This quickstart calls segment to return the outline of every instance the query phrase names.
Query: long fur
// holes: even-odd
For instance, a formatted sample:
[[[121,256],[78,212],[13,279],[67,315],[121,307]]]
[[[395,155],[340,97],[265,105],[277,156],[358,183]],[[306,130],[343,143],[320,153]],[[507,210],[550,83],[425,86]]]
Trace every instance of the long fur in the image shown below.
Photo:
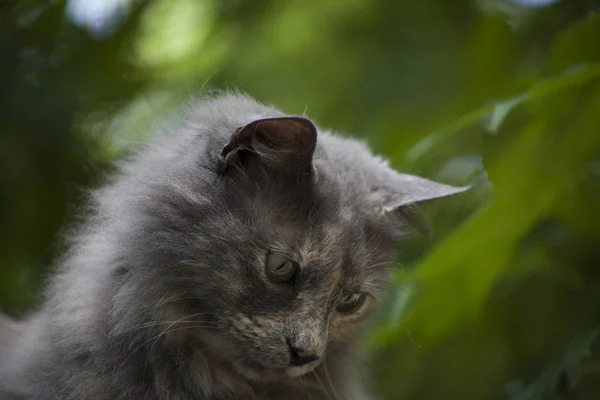
[[[319,129],[314,157],[305,160],[315,174],[296,176],[281,156],[275,166],[266,156],[268,143],[255,143],[246,156],[236,158],[231,165],[218,155],[236,129],[261,118],[279,116],[283,113],[240,94],[226,94],[192,103],[181,121],[158,135],[118,168],[118,172],[102,189],[92,194],[85,224],[73,234],[69,252],[58,262],[59,268],[47,287],[45,305],[20,323],[0,319],[0,392],[2,399],[61,400],[190,399],[364,399],[351,349],[355,336],[370,310],[346,317],[335,310],[344,293],[365,292],[374,303],[384,295],[403,228],[395,212],[386,212],[384,201],[407,195],[384,160],[373,155],[364,144]],[[319,364],[310,372],[294,379],[284,372],[289,365],[289,338],[300,338],[320,354]],[[293,286],[270,282],[265,273],[265,259],[271,250],[286,253],[301,266]]]

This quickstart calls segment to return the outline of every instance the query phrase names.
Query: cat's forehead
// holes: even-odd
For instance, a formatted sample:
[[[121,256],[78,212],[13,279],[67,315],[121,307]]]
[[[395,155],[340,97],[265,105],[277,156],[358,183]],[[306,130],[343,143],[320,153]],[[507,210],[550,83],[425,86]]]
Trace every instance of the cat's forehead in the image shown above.
[[[281,248],[292,252],[301,264],[309,266],[325,266],[329,269],[345,268],[351,271],[369,262],[377,250],[379,242],[375,236],[369,233],[371,225],[364,214],[350,206],[342,206],[333,208],[327,208],[320,213],[315,213],[299,224],[293,223],[277,227],[273,233],[275,237],[284,239]]]
[[[378,245],[386,239],[386,231],[379,229],[382,225],[381,217],[361,193],[346,182],[332,179],[320,174],[314,187],[307,187],[308,191],[305,196],[294,195],[286,198],[285,204],[267,196],[260,195],[254,198],[249,211],[259,218],[271,237],[276,242],[282,241],[282,247],[291,248],[305,264],[317,263],[345,258],[350,262],[355,261],[359,263],[366,262],[370,255],[370,250],[377,251]]]

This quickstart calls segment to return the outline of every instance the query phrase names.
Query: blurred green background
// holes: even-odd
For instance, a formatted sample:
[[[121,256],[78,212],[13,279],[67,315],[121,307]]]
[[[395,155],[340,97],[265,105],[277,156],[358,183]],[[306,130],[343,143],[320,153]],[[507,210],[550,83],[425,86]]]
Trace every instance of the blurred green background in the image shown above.
[[[373,364],[375,390],[385,399],[600,399],[600,35],[600,0],[430,0],[408,1],[380,0],[96,0],[42,1],[0,1],[0,310],[20,316],[40,301],[40,291],[54,258],[63,251],[60,232],[77,216],[86,190],[99,184],[121,156],[191,97],[209,89],[238,88],[289,113],[306,113],[321,125],[366,138],[375,150],[389,157],[397,169],[456,184],[475,183],[471,192],[424,207],[429,235],[417,235],[403,250],[396,288],[366,339],[363,356]]]

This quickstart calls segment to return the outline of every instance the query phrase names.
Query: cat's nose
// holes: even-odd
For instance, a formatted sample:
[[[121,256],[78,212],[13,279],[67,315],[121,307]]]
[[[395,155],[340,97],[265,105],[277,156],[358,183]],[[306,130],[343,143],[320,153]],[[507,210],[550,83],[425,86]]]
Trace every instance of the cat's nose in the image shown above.
[[[319,357],[315,352],[308,350],[297,349],[293,347],[290,347],[291,353],[291,357],[290,366],[301,366],[309,363],[318,359]]]
[[[319,356],[316,351],[307,347],[288,341],[291,356],[290,361],[290,366],[301,366],[309,363],[319,359]]]

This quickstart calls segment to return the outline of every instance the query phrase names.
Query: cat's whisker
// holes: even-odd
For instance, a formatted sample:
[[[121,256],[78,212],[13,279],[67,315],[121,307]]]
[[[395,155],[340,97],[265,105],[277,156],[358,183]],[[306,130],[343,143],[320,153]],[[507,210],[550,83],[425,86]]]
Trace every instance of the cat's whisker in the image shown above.
[[[129,333],[133,331],[140,330],[145,328],[149,328],[157,326],[165,325],[170,324],[187,324],[200,323],[204,321],[197,321],[193,320],[191,321],[158,321],[150,322],[138,325],[119,332],[115,333],[115,335],[118,334]]]
[[[399,263],[397,263],[397,264],[399,268],[399,272],[402,274],[406,273],[405,272],[405,268],[403,264]],[[393,271],[398,271],[398,268],[393,268]]]
[[[397,263],[393,261],[385,261],[387,262],[383,262],[367,265],[369,266],[365,267],[369,269],[381,266],[385,266],[392,265],[391,269],[392,268],[394,268],[394,267]]]
[[[164,336],[172,333],[178,331],[192,329],[205,329],[216,328],[216,326],[212,325],[191,325],[193,326],[188,326],[180,327],[168,330],[169,331],[164,331],[156,335],[152,338],[146,341],[146,343],[151,342],[149,341],[154,341],[154,342],[150,349],[151,350],[158,340]]]
[[[298,379],[301,379],[303,384],[306,389],[312,391],[320,389],[323,389],[323,387],[320,383],[317,377],[317,382],[314,381],[309,379],[309,375],[307,374],[299,377]],[[315,370],[312,371],[312,373],[315,374]]]
[[[299,381],[300,385],[308,397],[309,400],[313,399],[312,392],[313,388],[312,387],[312,383],[307,381],[306,376],[301,376],[296,379]]]
[[[181,297],[177,296],[178,297],[171,297],[165,300],[164,297],[157,303],[157,306],[162,306],[176,302],[188,300],[199,300],[198,296]]]
[[[187,315],[175,321],[165,329],[166,332],[168,329],[176,324],[188,319],[191,318],[208,314],[205,312],[201,312],[203,313],[196,313]]]
[[[175,321],[149,321],[121,331],[115,332],[115,335],[118,334],[126,333],[140,329],[168,324],[187,323],[191,323],[195,321],[185,321],[186,319],[199,316],[211,314],[207,312],[203,312],[201,313],[196,313],[188,315]]]
[[[148,342],[153,341],[151,346],[150,347],[149,352],[152,352],[153,349],[156,344],[160,339],[166,335],[170,334],[177,331],[192,329],[202,329],[215,328],[215,326],[213,325],[192,325],[194,326],[189,326],[181,327],[162,332],[145,342],[145,344],[150,343]]]
[[[149,350],[151,352],[156,344],[163,336],[167,335],[176,331],[188,329],[207,328],[215,328],[215,324],[197,325],[187,326],[173,329],[169,329],[176,324],[172,324],[161,332],[152,338],[145,342],[145,344],[150,343],[148,342],[153,341],[153,342]]]
[[[317,380],[322,389],[326,394],[327,390],[323,384],[316,371],[314,369],[312,372]]]
[[[141,348],[151,342],[153,342],[152,346],[150,347],[149,351],[151,351],[153,347],[160,338],[168,334],[179,330],[188,329],[197,329],[201,328],[203,329],[216,328],[216,325],[208,323],[206,324],[199,324],[199,321],[196,321],[196,325],[182,327],[168,330],[164,330],[149,339],[148,339],[134,349],[130,353],[126,359],[123,363],[134,353]]]
[[[415,341],[411,333],[408,328],[404,327],[404,329],[406,332],[408,338],[411,342],[413,344],[417,347],[419,348],[423,347],[420,344]]]
[[[323,365],[326,378],[327,378],[332,393],[335,399],[335,400],[339,400],[339,398],[335,389],[329,373],[327,367],[328,366],[324,363]]]
[[[145,341],[128,352],[127,356],[123,360],[119,365],[118,370],[122,368],[130,358],[133,355],[139,350],[149,343],[154,341],[150,349],[151,350],[158,340],[164,335],[176,330],[183,329],[204,328],[202,329],[213,328],[216,326],[212,325],[202,326],[198,325],[193,325],[195,326],[179,328],[172,330],[168,332],[162,332]]]
[[[169,329],[175,325],[179,323],[184,323],[185,319],[207,314],[205,313],[194,313],[181,318],[173,322],[166,328],[158,334],[151,338],[143,342],[143,343],[131,350],[127,356],[120,365],[121,368],[131,356],[140,349],[149,343],[154,341],[149,351],[151,351],[158,340],[164,335],[169,333]],[[205,328],[213,328],[216,326],[212,323],[204,323],[207,325],[195,325],[191,327],[184,327],[190,329],[195,327],[198,328],[202,327]],[[194,322],[199,323],[199,321],[189,321]]]

